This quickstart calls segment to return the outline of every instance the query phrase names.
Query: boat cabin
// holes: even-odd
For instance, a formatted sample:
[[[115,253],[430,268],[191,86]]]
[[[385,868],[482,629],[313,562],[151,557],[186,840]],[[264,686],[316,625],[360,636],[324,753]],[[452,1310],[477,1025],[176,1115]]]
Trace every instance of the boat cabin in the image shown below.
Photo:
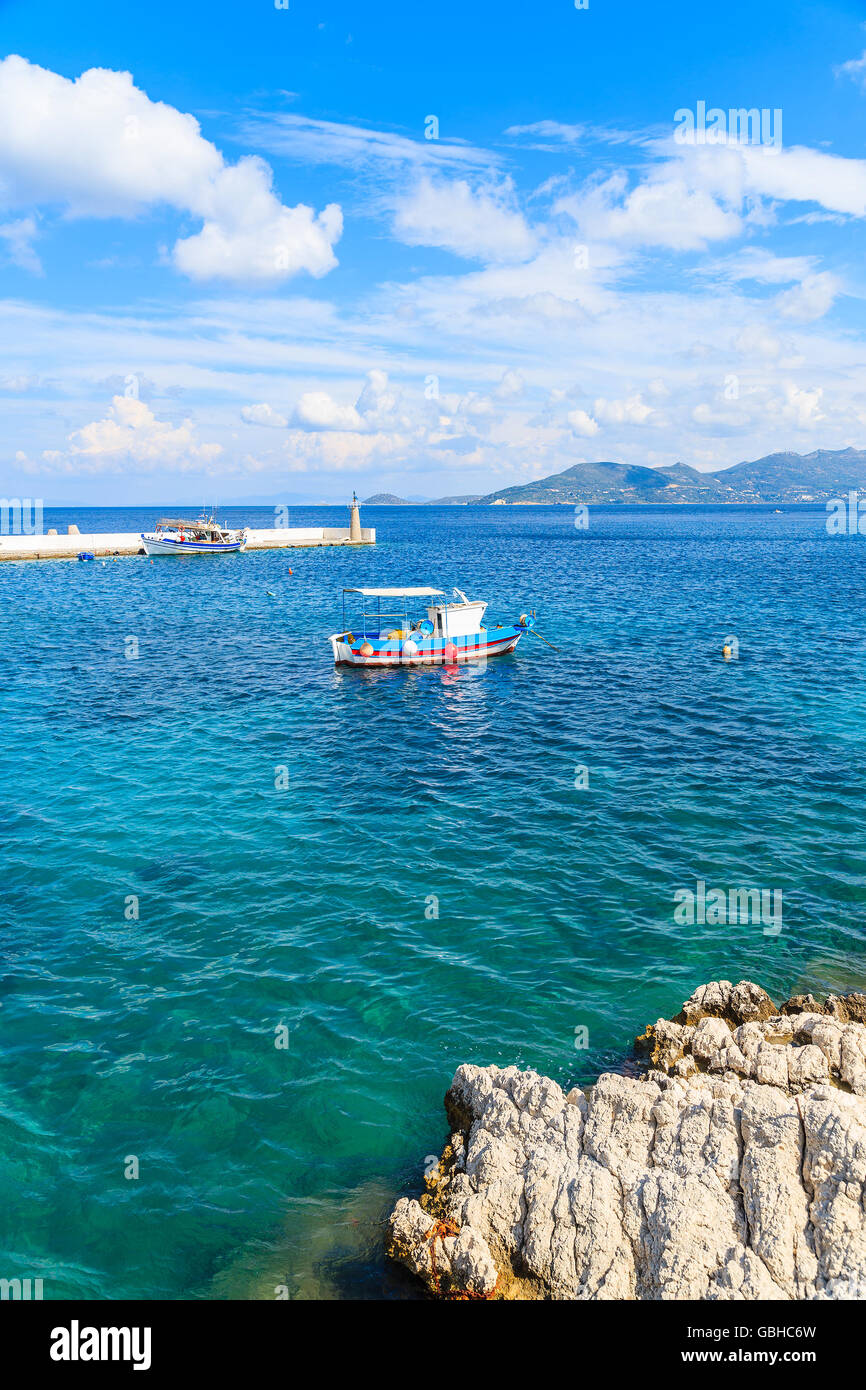
[[[172,518],[163,518],[156,523],[155,533],[158,537],[165,532],[175,533],[191,541],[218,542],[228,541],[231,534],[212,519],[201,518],[194,521]]]
[[[357,595],[374,602],[363,602],[356,627],[352,630],[364,638],[394,640],[419,632],[425,636],[441,639],[469,636],[480,632],[487,603],[483,601],[470,601],[460,590],[454,589],[451,602],[446,598],[444,591],[427,588],[344,588],[343,593],[343,626],[346,630],[346,595]],[[433,600],[425,606],[422,599]],[[426,617],[421,616],[426,607]]]

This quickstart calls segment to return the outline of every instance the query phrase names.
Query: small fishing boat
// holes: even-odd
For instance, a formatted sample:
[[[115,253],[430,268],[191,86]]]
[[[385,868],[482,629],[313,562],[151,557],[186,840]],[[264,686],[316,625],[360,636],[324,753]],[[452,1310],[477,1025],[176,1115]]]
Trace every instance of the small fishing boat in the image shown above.
[[[141,540],[148,555],[203,554],[212,553],[232,553],[242,550],[246,543],[246,531],[234,531],[221,526],[213,517],[207,518],[201,517],[194,521],[166,518],[159,520],[153,533],[141,533]]]
[[[443,591],[430,588],[345,588],[343,592],[343,631],[330,637],[335,663],[368,667],[447,664],[483,660],[491,656],[513,651],[524,634],[535,627],[534,615],[522,614],[517,624],[485,626],[483,620],[488,604],[483,601],[471,601],[458,589],[453,589],[453,598],[448,600]],[[351,629],[346,626],[346,595],[359,595],[362,601],[358,621]],[[412,600],[430,600],[428,604],[411,604]],[[419,615],[412,617],[411,607],[420,609]],[[367,604],[366,600],[375,600],[375,606]]]

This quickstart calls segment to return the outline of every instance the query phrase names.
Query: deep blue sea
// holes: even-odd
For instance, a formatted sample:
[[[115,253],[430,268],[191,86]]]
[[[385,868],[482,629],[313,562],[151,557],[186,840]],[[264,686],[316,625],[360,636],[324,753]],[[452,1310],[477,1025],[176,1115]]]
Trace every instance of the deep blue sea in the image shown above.
[[[412,1287],[383,1264],[382,1225],[397,1195],[418,1191],[425,1157],[439,1151],[447,1130],[441,1100],[460,1061],[534,1066],[567,1086],[622,1064],[635,1034],[710,978],[753,978],[775,994],[863,987],[866,880],[866,537],[828,537],[823,508],[591,508],[589,529],[577,530],[569,507],[364,508],[362,522],[379,528],[376,548],[273,551],[235,556],[0,564],[0,749],[4,770],[0,817],[0,1277],[43,1277],[46,1298],[274,1299],[411,1297]],[[533,636],[482,669],[335,670],[326,637],[340,628],[342,586],[425,583],[487,599],[492,623],[533,608],[556,653]],[[756,887],[782,892],[783,929],[767,936],[760,922],[677,925],[674,895],[703,879],[709,888]],[[164,510],[46,513],[45,525],[140,531]],[[295,508],[290,524],[345,524],[345,509]],[[272,524],[270,509],[227,509],[229,523]],[[737,637],[739,659],[723,660],[725,637]]]

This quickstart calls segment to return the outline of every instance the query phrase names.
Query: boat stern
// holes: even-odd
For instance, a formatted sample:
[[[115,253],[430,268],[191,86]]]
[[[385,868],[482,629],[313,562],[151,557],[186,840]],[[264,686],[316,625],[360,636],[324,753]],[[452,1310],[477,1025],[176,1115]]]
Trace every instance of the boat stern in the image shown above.
[[[332,649],[335,664],[354,664],[354,659],[348,639],[352,634],[345,632],[338,634],[331,635],[329,639]]]

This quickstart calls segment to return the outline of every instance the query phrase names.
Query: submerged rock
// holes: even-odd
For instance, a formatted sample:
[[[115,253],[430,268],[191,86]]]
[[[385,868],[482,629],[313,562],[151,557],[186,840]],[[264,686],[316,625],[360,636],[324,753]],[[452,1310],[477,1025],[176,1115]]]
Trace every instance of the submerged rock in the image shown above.
[[[388,1232],[388,1252],[423,1280],[433,1295],[464,1298],[641,1299],[763,1299],[866,1298],[866,996],[830,997],[822,1007],[807,995],[777,1009],[765,992],[749,982],[721,981],[697,989],[675,1020],[658,1020],[636,1042],[651,1068],[639,1078],[605,1073],[587,1095],[575,1087],[566,1095],[556,1083],[534,1072],[467,1065],[458,1068],[445,1102],[453,1133],[420,1202],[402,1197],[395,1206]]]

